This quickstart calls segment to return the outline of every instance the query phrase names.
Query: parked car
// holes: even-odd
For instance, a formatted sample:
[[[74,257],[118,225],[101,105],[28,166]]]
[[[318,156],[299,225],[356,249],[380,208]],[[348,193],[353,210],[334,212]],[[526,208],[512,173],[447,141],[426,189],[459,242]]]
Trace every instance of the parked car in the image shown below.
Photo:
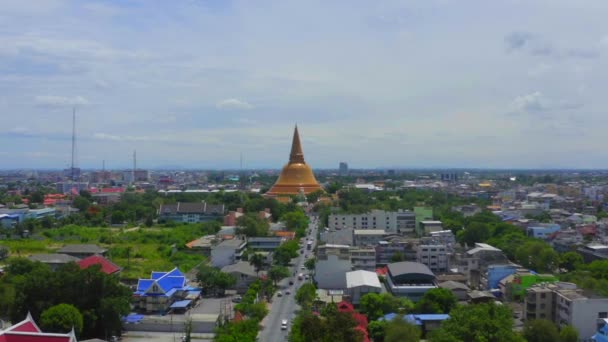
[[[292,279],[289,280],[289,285],[293,285],[294,284],[294,280]]]
[[[281,322],[281,330],[287,330],[288,326],[288,321],[287,319],[283,319]]]
[[[291,294],[291,290],[289,289],[288,288],[285,292],[286,295],[290,295]]]
[[[232,298],[232,302],[236,303],[240,303],[242,301],[242,297],[239,295],[236,296]]]
[[[281,291],[278,291],[277,294],[278,297],[282,297],[282,295],[283,295]]]

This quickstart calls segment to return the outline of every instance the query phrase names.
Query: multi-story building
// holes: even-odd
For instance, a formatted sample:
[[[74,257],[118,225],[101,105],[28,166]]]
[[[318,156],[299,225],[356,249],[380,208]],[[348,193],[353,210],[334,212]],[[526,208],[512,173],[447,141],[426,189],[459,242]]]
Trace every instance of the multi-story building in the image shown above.
[[[214,267],[222,268],[223,267],[235,263],[240,260],[247,246],[247,240],[239,238],[235,238],[233,239],[225,240],[215,246],[211,250],[211,262]]]
[[[599,325],[608,317],[608,298],[604,297],[599,297],[592,294],[586,294],[580,289],[576,288],[576,284],[559,282],[552,284],[543,284],[529,288],[526,292],[524,299],[524,317],[526,320],[539,319],[547,319],[552,321],[560,326],[571,325],[579,331],[579,339],[585,341],[589,340],[597,330]]]
[[[558,231],[561,229],[560,225],[552,223],[544,224],[546,223],[540,223],[532,225],[527,228],[527,232],[528,236],[541,239],[546,239],[552,234]]]
[[[420,232],[421,232],[425,235],[429,235],[433,232],[443,231],[442,223],[441,221],[431,220],[422,220],[424,221],[420,221]]]
[[[383,240],[386,235],[385,231],[381,229],[354,229],[353,232],[353,244],[356,246],[376,246],[379,242]]]
[[[282,237],[278,236],[274,236],[272,237],[251,237],[247,239],[247,246],[254,250],[258,250],[270,252],[276,250],[282,243],[286,241],[286,239]]]
[[[373,248],[352,248],[350,251],[350,256],[353,270],[360,270],[375,271],[376,267],[376,250]]]
[[[339,175],[343,176],[348,175],[348,164],[345,162],[340,162],[339,165]]]
[[[161,204],[158,212],[159,216],[159,220],[163,220],[187,223],[197,223],[207,221],[214,220],[224,214],[224,204],[216,205],[212,205],[205,202],[179,202],[174,204]]]
[[[350,260],[350,246],[348,245],[326,244],[317,246],[317,260],[327,260],[329,255],[336,255],[339,259],[344,260]]]
[[[387,241],[381,241],[375,246],[376,252],[376,263],[382,266],[391,263],[395,254],[402,256],[405,261],[412,261],[416,260],[417,250],[417,239],[404,239],[399,237],[395,237],[385,240]]]
[[[410,262],[400,262],[396,263],[392,263],[387,266],[388,270],[387,277],[387,286],[391,293],[396,296],[408,297],[410,300],[417,301],[428,291],[434,288],[437,288],[436,282],[436,278],[432,271],[426,266],[420,263]]]
[[[390,212],[382,210],[372,210],[371,212],[362,214],[331,214],[329,217],[329,229],[336,229],[350,228],[355,229],[384,229],[387,233],[398,234],[415,234],[416,218],[413,212],[409,211],[401,210]]]
[[[421,263],[427,266],[434,273],[444,273],[449,271],[449,260],[448,249],[445,245],[435,244],[424,244],[417,247],[417,262]]]

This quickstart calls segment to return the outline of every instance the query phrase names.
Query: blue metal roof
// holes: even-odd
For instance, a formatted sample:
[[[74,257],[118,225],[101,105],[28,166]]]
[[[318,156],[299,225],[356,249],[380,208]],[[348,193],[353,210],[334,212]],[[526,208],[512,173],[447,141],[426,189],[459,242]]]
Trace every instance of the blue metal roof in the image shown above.
[[[409,314],[402,316],[404,320],[416,325],[422,325],[426,321],[440,321],[449,319],[451,317],[447,314]],[[394,318],[398,316],[396,313],[390,313],[379,319],[384,320],[390,321],[394,319]]]

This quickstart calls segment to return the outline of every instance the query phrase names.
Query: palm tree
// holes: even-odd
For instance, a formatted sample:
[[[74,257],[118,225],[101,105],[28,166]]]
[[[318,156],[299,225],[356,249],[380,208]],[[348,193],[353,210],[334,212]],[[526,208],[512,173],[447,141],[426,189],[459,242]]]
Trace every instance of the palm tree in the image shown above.
[[[259,272],[262,268],[264,264],[265,259],[263,255],[258,253],[254,253],[249,259],[249,263],[253,266],[255,270],[257,275],[259,276]]]

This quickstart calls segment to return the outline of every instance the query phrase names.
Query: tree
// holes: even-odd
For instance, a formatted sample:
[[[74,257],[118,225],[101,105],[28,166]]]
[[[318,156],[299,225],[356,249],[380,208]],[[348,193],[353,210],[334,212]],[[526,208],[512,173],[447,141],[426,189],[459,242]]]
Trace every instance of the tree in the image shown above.
[[[413,307],[413,303],[407,299],[395,297],[388,293],[379,294],[375,293],[370,293],[363,295],[360,299],[360,308],[359,310],[367,316],[369,320],[375,320],[386,314],[399,312],[401,313],[409,311]]]
[[[373,340],[375,342],[383,342],[386,334],[386,329],[387,321],[370,321],[367,328],[368,330],[369,335]]]
[[[287,229],[291,231],[295,231],[299,229],[307,229],[309,222],[308,218],[305,213],[300,210],[295,210],[297,211],[292,211],[284,214],[280,221],[284,221]]]
[[[236,282],[236,278],[232,275],[227,273],[222,272],[217,268],[207,265],[201,264],[197,271],[197,279],[202,288],[206,289],[207,293],[219,295],[222,295],[225,291],[227,289],[234,286]]]
[[[559,341],[562,342],[576,342],[579,340],[579,336],[578,331],[574,327],[570,325],[565,325],[567,326],[562,327],[559,333],[559,337],[560,337]]]
[[[436,314],[444,314],[448,313],[455,307],[457,303],[457,299],[451,291],[447,289],[441,288],[435,288],[426,292],[421,299],[416,305],[415,310],[417,313]]]
[[[311,283],[304,283],[297,291],[295,297],[297,303],[304,308],[309,309],[316,297],[316,287]]]
[[[394,262],[398,262],[405,261],[405,257],[403,253],[399,251],[396,251],[391,257],[391,262],[396,263]]]
[[[420,341],[421,333],[420,329],[413,325],[405,321],[401,317],[397,316],[391,321],[387,323],[385,327],[385,331],[384,342],[416,342]]]
[[[273,281],[273,282],[276,287],[277,282],[284,278],[289,276],[289,271],[287,267],[276,265],[271,267],[268,273],[269,278]]]
[[[9,252],[8,248],[4,246],[0,246],[0,260],[2,260],[9,256]]]
[[[455,307],[450,313],[450,318],[442,323],[440,328],[431,333],[430,340],[433,342],[453,342],[457,341],[478,342],[523,342],[522,338],[512,330],[513,321],[511,309],[503,305],[497,305],[493,303],[487,303],[485,304],[478,304]]]
[[[82,333],[83,323],[83,316],[77,308],[69,304],[59,304],[49,308],[43,312],[40,318],[40,322],[43,330],[50,332],[63,333],[67,333],[74,328],[76,334],[78,337]]]
[[[90,201],[85,197],[81,196],[76,196],[73,200],[73,207],[77,208],[78,209],[83,213],[86,212],[90,205]]]
[[[44,195],[43,193],[39,191],[34,191],[36,192],[32,192],[29,199],[30,203],[43,203],[44,201]]]
[[[237,219],[237,225],[239,233],[245,235],[249,237],[259,237],[268,236],[269,230],[269,224],[266,220],[261,218],[255,214],[247,213]]]
[[[316,263],[316,259],[314,258],[310,258],[305,261],[304,265],[309,271],[313,271],[315,269]]]
[[[265,260],[264,256],[262,254],[256,253],[249,258],[249,262],[254,268],[257,274],[259,275],[259,272],[262,268],[264,264]]]
[[[288,266],[292,259],[292,257],[288,250],[277,248],[273,254],[273,260],[274,264],[282,266]]]
[[[560,268],[566,269],[569,273],[573,271],[581,264],[583,264],[583,259],[581,255],[575,252],[568,252],[561,254],[559,257],[559,264]]]
[[[459,231],[457,235],[458,239],[461,244],[465,244],[469,246],[474,246],[475,243],[484,241],[491,237],[491,232],[487,224],[479,222],[472,222],[463,230]]]
[[[516,260],[523,266],[539,272],[552,272],[559,264],[559,256],[552,247],[543,241],[534,239],[527,241],[522,245],[516,249],[515,256]]]
[[[555,324],[549,320],[543,319],[536,319],[534,320],[529,320],[525,322],[523,332],[523,336],[527,342],[559,341],[560,339],[559,333],[557,328]]]
[[[232,287],[236,284],[236,278],[231,274],[218,271],[215,276],[215,289],[216,287],[219,291],[217,292],[221,295],[225,295],[225,290]]]

